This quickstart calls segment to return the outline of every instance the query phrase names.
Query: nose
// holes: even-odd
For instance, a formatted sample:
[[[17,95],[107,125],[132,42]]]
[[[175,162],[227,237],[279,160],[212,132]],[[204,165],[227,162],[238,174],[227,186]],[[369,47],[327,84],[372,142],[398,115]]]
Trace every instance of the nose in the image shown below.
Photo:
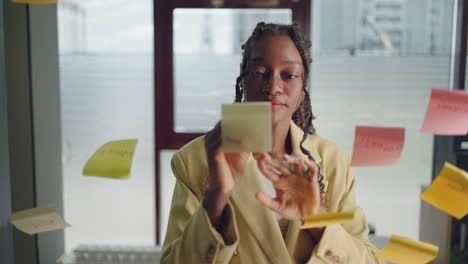
[[[274,95],[283,93],[283,85],[281,77],[279,74],[272,73],[266,78],[265,79],[264,88],[264,92],[269,94]]]

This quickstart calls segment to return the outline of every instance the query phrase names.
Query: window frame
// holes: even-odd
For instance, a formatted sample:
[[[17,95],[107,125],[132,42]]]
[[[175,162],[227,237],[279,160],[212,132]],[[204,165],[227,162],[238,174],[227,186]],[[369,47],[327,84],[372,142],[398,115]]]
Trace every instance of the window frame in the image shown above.
[[[311,1],[305,0],[278,0],[275,5],[262,5],[256,4],[252,7],[252,1],[238,0],[216,1],[194,0],[176,0],[172,1],[154,1],[154,37],[155,41],[154,45],[154,73],[155,79],[154,83],[155,121],[155,160],[156,220],[156,238],[157,244],[161,243],[160,225],[161,211],[160,207],[161,200],[159,187],[160,185],[160,151],[165,150],[178,149],[187,143],[204,134],[202,133],[179,133],[175,131],[174,126],[174,87],[173,54],[173,11],[177,8],[202,8],[235,9],[253,8],[260,9],[264,8],[289,9],[292,11],[292,18],[303,30],[306,38],[310,39],[311,14]],[[213,2],[223,2],[220,6],[216,6],[209,4]]]

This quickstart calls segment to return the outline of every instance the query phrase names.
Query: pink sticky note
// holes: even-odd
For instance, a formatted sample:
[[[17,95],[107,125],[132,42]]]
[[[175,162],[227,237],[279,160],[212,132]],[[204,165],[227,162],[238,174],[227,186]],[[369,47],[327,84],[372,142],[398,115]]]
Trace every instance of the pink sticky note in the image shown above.
[[[396,163],[399,159],[403,150],[405,128],[390,127],[392,128],[384,127],[373,127],[357,126],[355,130],[355,137],[351,165],[354,166],[370,166],[391,165]]]
[[[466,135],[468,132],[468,93],[463,91],[456,90],[432,89],[430,101],[427,110],[424,122],[420,132],[441,135]]]

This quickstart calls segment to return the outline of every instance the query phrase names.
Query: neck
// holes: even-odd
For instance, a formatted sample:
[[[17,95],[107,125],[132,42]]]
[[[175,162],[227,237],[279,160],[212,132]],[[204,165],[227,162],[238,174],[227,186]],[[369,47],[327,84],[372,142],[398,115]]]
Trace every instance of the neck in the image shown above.
[[[286,139],[288,139],[289,131],[289,122],[281,122],[279,123],[274,123],[273,126],[273,142],[272,153],[280,155],[288,153],[289,155],[291,152],[291,145],[289,140]]]

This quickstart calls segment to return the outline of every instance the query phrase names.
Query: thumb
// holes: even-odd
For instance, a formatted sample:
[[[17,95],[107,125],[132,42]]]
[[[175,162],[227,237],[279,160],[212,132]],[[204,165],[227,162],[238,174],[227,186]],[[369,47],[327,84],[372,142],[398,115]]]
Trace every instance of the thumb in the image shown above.
[[[252,154],[255,160],[258,160],[262,158],[262,156],[263,152],[252,152]]]

